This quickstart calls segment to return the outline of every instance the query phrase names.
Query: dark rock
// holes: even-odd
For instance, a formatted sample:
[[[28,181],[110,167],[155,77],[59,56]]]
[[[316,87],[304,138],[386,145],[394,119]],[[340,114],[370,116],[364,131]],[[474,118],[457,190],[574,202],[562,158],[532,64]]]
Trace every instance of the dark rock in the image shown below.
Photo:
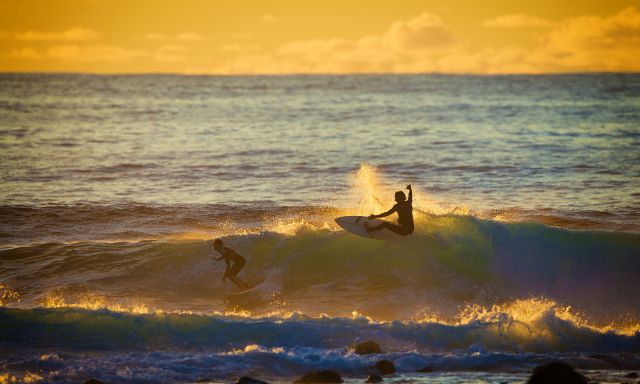
[[[394,363],[388,360],[381,360],[377,362],[375,366],[382,375],[386,375],[395,373],[395,367]]]
[[[374,375],[371,375],[367,378],[366,383],[378,383],[383,381],[382,377],[378,375],[372,374]]]
[[[640,376],[635,372],[631,372],[626,374],[622,377],[629,378],[637,378]]]
[[[426,366],[421,369],[420,369],[416,372],[429,373],[430,373],[434,371],[434,369],[433,368],[429,366]]]
[[[96,379],[89,379],[84,382],[84,384],[105,384],[101,381]]]
[[[530,384],[587,384],[585,377],[578,373],[568,364],[561,362],[552,362],[547,364],[541,365],[534,368],[533,372],[527,383]]]
[[[310,372],[304,375],[299,379],[294,382],[296,383],[342,383],[343,381],[339,373],[329,370],[324,370],[322,371]]]
[[[236,384],[268,384],[267,382],[252,378],[247,376],[243,376],[237,380]]]
[[[201,378],[196,380],[196,383],[205,383],[213,381],[212,379],[208,378]]]
[[[371,341],[366,341],[362,343],[357,344],[355,348],[355,353],[358,354],[362,355],[371,354],[378,354],[382,353],[382,351],[379,345],[375,342],[370,340]]]

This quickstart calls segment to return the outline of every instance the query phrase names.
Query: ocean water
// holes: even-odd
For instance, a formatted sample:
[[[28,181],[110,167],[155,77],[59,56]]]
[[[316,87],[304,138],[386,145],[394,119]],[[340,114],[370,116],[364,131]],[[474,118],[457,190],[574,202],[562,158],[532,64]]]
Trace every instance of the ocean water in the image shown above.
[[[0,382],[77,382],[94,377],[110,383],[229,382],[245,374],[275,382],[289,382],[311,370],[334,369],[348,382],[362,382],[381,357],[394,361],[398,372],[387,382],[524,382],[535,365],[554,360],[568,361],[594,382],[634,382],[623,376],[640,365],[640,74],[586,74],[539,76],[447,76],[441,75],[204,77],[155,75],[131,76],[0,74]],[[412,236],[391,241],[366,240],[340,230],[332,219],[343,215],[379,213],[393,205],[393,192],[413,184],[416,231]],[[251,295],[229,296],[237,290],[221,280],[224,263],[212,261],[211,239],[219,237],[249,260],[241,278],[260,285]],[[381,344],[383,355],[354,355],[352,344],[371,339]],[[416,373],[427,365],[433,373]]]

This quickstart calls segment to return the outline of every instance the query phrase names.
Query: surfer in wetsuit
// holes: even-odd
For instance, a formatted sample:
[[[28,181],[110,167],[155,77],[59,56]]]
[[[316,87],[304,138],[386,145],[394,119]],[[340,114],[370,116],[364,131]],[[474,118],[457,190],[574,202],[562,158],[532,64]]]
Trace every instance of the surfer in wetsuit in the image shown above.
[[[215,239],[213,242],[213,248],[223,256],[216,258],[214,256],[214,260],[219,261],[224,259],[226,264],[226,269],[223,276],[223,282],[228,278],[238,287],[243,290],[248,289],[249,285],[241,280],[237,275],[242,270],[246,263],[246,259],[235,251],[228,247],[224,246],[221,239]]]
[[[398,225],[385,221],[377,225],[371,227],[365,222],[365,229],[369,232],[377,231],[385,228],[404,237],[410,234],[414,231],[414,225],[412,211],[412,191],[410,183],[406,188],[409,190],[408,200],[403,191],[397,191],[395,194],[395,200],[397,203],[388,211],[377,215],[373,214],[368,217],[370,219],[385,217],[395,212],[398,214]]]

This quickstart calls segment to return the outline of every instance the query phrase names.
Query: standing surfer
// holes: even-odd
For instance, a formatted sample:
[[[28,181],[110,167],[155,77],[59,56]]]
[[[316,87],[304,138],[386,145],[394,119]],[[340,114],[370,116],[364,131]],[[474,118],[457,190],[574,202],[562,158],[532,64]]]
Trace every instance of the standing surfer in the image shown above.
[[[410,184],[405,188],[409,190],[408,199],[406,197],[403,191],[397,191],[395,194],[395,198],[396,204],[388,211],[377,215],[373,214],[367,218],[370,219],[385,217],[395,212],[398,214],[398,225],[386,221],[371,227],[366,222],[364,225],[367,232],[377,231],[385,228],[404,237],[410,234],[414,231],[414,225],[412,211],[412,189]]]
[[[215,239],[213,242],[213,248],[223,256],[216,258],[214,256],[214,260],[219,261],[224,259],[226,264],[226,269],[223,276],[223,281],[226,281],[227,278],[242,290],[248,289],[249,285],[241,280],[237,275],[242,270],[246,263],[246,259],[231,248],[224,246],[221,239]]]

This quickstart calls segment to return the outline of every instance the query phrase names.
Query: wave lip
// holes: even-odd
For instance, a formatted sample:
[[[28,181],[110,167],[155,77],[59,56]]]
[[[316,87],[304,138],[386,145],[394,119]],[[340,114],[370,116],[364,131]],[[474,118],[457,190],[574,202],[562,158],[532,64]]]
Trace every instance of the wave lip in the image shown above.
[[[170,349],[227,351],[255,344],[270,348],[284,348],[305,347],[325,349],[343,348],[358,340],[377,338],[390,352],[412,350],[434,353],[457,352],[473,349],[492,352],[531,353],[572,352],[640,353],[640,331],[626,335],[610,331],[601,331],[565,320],[551,313],[530,323],[520,322],[506,316],[454,324],[431,322],[376,322],[360,317],[351,319],[322,317],[316,318],[295,314],[287,318],[244,318],[216,315],[184,314],[173,313],[139,314],[72,308],[42,308],[30,309],[0,308],[0,338],[5,345],[82,350],[88,348],[99,350],[119,350]]]

